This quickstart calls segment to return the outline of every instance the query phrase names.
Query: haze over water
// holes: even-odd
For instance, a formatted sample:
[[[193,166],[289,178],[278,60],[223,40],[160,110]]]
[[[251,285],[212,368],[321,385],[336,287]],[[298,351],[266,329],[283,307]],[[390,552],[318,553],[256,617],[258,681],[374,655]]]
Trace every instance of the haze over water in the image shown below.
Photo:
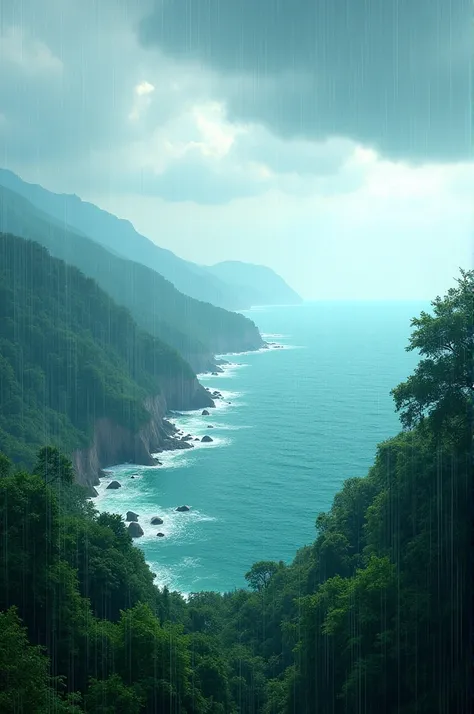
[[[162,467],[120,466],[113,471],[123,487],[118,491],[105,490],[108,480],[103,480],[96,503],[100,510],[123,513],[134,510],[146,535],[136,541],[157,576],[157,584],[187,592],[203,590],[227,591],[245,585],[244,575],[255,560],[291,560],[299,548],[314,541],[317,514],[330,508],[333,497],[348,477],[364,476],[374,459],[377,444],[401,430],[389,391],[413,371],[419,356],[405,351],[410,333],[410,319],[429,307],[426,303],[320,302],[300,306],[259,308],[247,313],[257,324],[265,338],[286,347],[226,358],[237,364],[218,376],[200,376],[204,385],[222,392],[225,397],[206,418],[200,411],[181,415],[173,419],[186,432],[201,437],[208,433],[214,440],[212,444],[197,444],[195,449],[161,454]],[[190,513],[176,513],[175,508],[184,503],[193,507]],[[150,526],[151,516],[163,517],[163,526]],[[165,538],[155,536],[161,530]]]

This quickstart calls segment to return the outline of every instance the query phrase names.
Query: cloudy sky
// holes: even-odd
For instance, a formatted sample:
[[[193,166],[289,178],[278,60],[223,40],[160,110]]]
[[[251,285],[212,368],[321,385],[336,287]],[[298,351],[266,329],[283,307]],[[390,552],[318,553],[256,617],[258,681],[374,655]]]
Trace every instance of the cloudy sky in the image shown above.
[[[0,0],[0,164],[55,191],[75,193],[129,220],[146,236],[183,257],[205,264],[231,259],[267,264],[286,278],[305,298],[430,298],[449,287],[460,266],[471,267],[473,256],[473,205],[474,164],[471,159],[470,50],[470,0],[163,0]]]

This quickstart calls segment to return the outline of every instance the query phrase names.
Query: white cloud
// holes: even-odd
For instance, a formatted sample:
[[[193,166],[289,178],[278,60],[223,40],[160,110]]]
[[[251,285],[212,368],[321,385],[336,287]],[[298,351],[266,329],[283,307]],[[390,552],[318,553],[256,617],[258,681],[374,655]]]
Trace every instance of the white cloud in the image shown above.
[[[51,75],[60,74],[63,70],[63,64],[60,58],[56,56],[44,42],[30,35],[21,28],[21,27],[7,27],[0,36],[0,61],[17,67],[27,74],[34,75],[40,75],[44,74]]]

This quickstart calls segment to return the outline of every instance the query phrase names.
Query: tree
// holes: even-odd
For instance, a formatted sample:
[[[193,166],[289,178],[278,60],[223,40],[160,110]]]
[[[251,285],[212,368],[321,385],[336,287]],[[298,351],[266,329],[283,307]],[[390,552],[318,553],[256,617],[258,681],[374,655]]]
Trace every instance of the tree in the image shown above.
[[[261,591],[267,588],[272,577],[277,572],[279,565],[273,561],[259,561],[252,566],[249,572],[246,573],[245,578],[249,584],[250,587],[256,591]]]
[[[62,685],[59,680],[54,681],[49,675],[49,660],[40,647],[30,645],[28,639],[26,630],[18,616],[16,608],[12,607],[5,612],[0,613],[0,714],[11,714],[15,712],[35,712],[35,714],[48,714],[53,711],[57,714],[80,713],[79,709],[73,706],[69,706],[59,695],[54,686]]]
[[[39,450],[36,464],[34,472],[42,478],[46,484],[52,484],[57,482],[69,484],[73,483],[74,479],[74,471],[71,462],[56,447],[46,446]]]
[[[10,475],[12,467],[12,463],[10,459],[7,458],[4,454],[0,452],[0,477],[5,477]]]
[[[142,707],[142,701],[132,688],[126,686],[118,675],[114,674],[106,680],[100,680],[92,679],[85,698],[85,711],[91,714],[139,714]]]
[[[455,430],[469,428],[471,423],[474,388],[474,271],[461,271],[461,276],[457,281],[457,287],[449,289],[444,299],[438,296],[432,303],[433,316],[422,310],[419,318],[413,318],[411,324],[414,329],[406,351],[418,350],[423,358],[412,376],[392,390],[397,410],[401,412],[401,420],[404,427],[411,428],[429,418],[437,429],[449,425]]]

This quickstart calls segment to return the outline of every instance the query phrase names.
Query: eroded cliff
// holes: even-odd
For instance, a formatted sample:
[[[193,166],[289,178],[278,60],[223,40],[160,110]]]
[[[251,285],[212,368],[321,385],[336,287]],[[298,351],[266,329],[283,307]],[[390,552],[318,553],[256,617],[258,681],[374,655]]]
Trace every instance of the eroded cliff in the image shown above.
[[[169,438],[169,430],[163,420],[169,410],[190,410],[213,406],[214,402],[207,391],[199,383],[197,379],[183,380],[172,378],[164,381],[162,394],[148,397],[144,405],[150,416],[149,421],[142,426],[138,432],[134,432],[107,418],[98,419],[94,426],[93,438],[89,447],[73,452],[72,459],[78,481],[87,488],[90,495],[96,495],[94,486],[98,484],[101,469],[123,463],[133,463],[139,465],[153,465],[155,461],[152,454],[160,450],[165,440]]]

